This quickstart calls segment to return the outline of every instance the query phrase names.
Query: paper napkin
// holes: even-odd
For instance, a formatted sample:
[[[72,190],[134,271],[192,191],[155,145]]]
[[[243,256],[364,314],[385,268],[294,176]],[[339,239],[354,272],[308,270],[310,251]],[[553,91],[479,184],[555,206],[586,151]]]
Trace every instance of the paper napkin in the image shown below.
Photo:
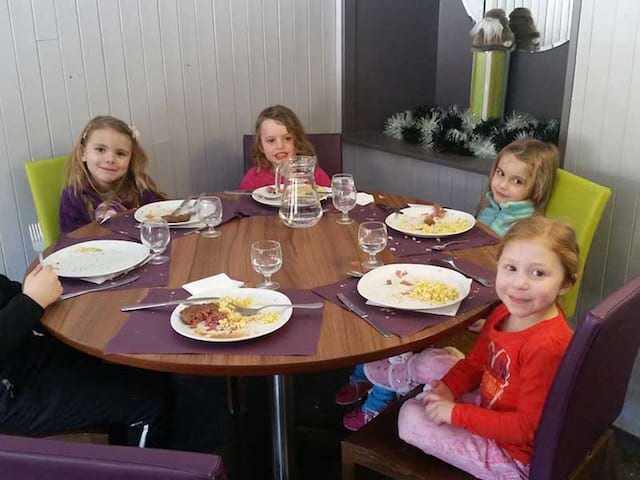
[[[224,273],[223,273],[212,276],[203,278],[202,279],[185,284],[182,287],[194,296],[202,296],[209,293],[214,290],[243,287],[244,283],[240,281],[234,280]]]
[[[360,206],[364,206],[374,202],[374,198],[373,195],[367,193],[361,192],[357,192],[356,204]]]

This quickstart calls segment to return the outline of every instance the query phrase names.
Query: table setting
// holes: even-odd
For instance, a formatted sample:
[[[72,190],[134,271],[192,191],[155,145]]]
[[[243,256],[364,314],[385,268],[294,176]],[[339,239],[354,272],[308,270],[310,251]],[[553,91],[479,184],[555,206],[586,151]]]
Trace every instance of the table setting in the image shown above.
[[[128,353],[259,355],[311,355],[316,352],[322,324],[323,306],[318,296],[309,290],[301,289],[286,289],[278,291],[264,289],[242,288],[242,282],[231,279],[224,273],[186,284],[180,289],[152,289],[139,305],[125,306],[122,310],[133,310],[127,320],[105,348],[107,354]],[[210,335],[206,330],[197,330],[181,321],[180,313],[190,305],[205,305],[210,301],[222,302],[229,298],[242,300],[242,296],[248,298],[257,306],[274,304],[279,306],[259,309],[267,315],[270,311],[277,316],[272,324],[261,325],[261,329],[244,334],[225,336]],[[145,304],[172,304],[144,309]],[[296,305],[310,308],[290,308]],[[193,298],[193,303],[189,303],[189,298]]]

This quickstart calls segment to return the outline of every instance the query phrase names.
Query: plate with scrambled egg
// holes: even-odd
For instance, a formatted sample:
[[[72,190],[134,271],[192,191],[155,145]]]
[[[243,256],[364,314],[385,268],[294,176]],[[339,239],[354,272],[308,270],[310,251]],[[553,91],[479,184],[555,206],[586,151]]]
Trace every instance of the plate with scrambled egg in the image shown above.
[[[435,238],[446,237],[461,234],[473,228],[476,222],[475,218],[471,214],[461,211],[441,207],[438,205],[431,206],[423,205],[402,209],[402,214],[393,213],[386,217],[385,222],[388,226],[398,231],[412,236],[426,238]]]
[[[280,207],[282,193],[277,191],[273,185],[269,185],[267,186],[259,187],[252,192],[252,198],[257,202],[269,206],[276,207]],[[321,201],[327,198],[331,195],[332,191],[330,187],[316,186],[316,190]],[[306,184],[299,188],[309,188]]]
[[[232,342],[248,340],[269,334],[279,329],[286,324],[292,314],[292,307],[273,307],[265,308],[255,315],[249,316],[242,315],[236,310],[236,306],[247,307],[258,307],[268,304],[291,304],[290,299],[285,295],[277,291],[249,288],[215,290],[214,296],[220,296],[219,300],[211,302],[204,302],[200,304],[180,304],[172,313],[170,322],[173,329],[179,334],[193,339],[211,342]]]
[[[75,244],[59,250],[46,257],[44,263],[53,267],[59,276],[73,278],[93,277],[116,274],[136,266],[147,258],[150,253],[148,247],[136,242],[119,240],[94,240]]]
[[[134,212],[134,219],[141,223],[146,220],[164,218],[170,227],[179,228],[197,228],[205,225],[200,222],[197,214],[183,213],[173,217],[169,214],[179,207],[183,200],[167,200],[150,203],[142,206]],[[191,208],[195,209],[195,204],[197,200],[193,199],[190,203]],[[188,210],[186,205],[184,210]]]
[[[471,282],[463,275],[447,268],[429,265],[411,264],[388,264],[370,271],[363,276],[358,283],[357,287],[358,293],[368,300],[387,307],[409,310],[420,310],[443,307],[455,304],[467,297],[470,291]]]

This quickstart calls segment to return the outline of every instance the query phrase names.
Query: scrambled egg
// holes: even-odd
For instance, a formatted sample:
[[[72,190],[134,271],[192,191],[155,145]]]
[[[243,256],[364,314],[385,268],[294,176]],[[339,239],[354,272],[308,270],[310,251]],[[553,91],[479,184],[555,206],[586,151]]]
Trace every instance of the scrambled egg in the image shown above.
[[[463,219],[459,219],[451,221],[437,219],[433,225],[429,225],[425,223],[418,223],[407,221],[401,221],[400,224],[401,228],[410,231],[418,233],[437,234],[445,234],[461,232],[468,229],[470,225],[470,221]]]
[[[252,307],[252,300],[248,298],[222,297],[218,302],[219,311],[225,315],[224,318],[220,319],[217,326],[217,330],[229,332],[244,330],[252,322],[264,324],[274,323],[279,318],[280,314],[277,310],[273,312],[263,311],[255,315],[248,316],[244,316],[236,311],[236,306],[243,307]]]
[[[81,247],[77,249],[78,253],[95,253],[100,252],[103,250],[102,249],[95,247]]]
[[[418,281],[407,294],[407,296],[415,300],[427,302],[433,304],[444,304],[455,300],[461,295],[457,289],[439,281],[426,281]]]

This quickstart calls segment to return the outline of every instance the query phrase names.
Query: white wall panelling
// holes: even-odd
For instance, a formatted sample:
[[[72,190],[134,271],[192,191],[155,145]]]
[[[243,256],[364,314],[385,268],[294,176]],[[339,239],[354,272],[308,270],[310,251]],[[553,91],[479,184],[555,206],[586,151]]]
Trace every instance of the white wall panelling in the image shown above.
[[[640,3],[635,0],[619,0],[613,3],[600,0],[582,0],[574,83],[568,130],[565,163],[567,169],[612,188],[613,194],[593,243],[586,268],[578,314],[583,314],[603,297],[640,273],[640,152],[640,47]],[[624,410],[617,423],[623,428],[640,436],[640,370],[636,362]]]
[[[0,225],[0,272],[19,280],[33,256],[26,234],[26,225],[36,219],[23,168],[24,162],[68,153],[83,126],[92,116],[108,113],[135,124],[152,159],[151,172],[164,191],[173,196],[236,187],[242,175],[241,134],[251,133],[257,113],[269,104],[284,103],[296,111],[310,132],[336,132],[339,128],[339,70],[340,0],[0,0],[0,155],[0,200],[3,206]]]

